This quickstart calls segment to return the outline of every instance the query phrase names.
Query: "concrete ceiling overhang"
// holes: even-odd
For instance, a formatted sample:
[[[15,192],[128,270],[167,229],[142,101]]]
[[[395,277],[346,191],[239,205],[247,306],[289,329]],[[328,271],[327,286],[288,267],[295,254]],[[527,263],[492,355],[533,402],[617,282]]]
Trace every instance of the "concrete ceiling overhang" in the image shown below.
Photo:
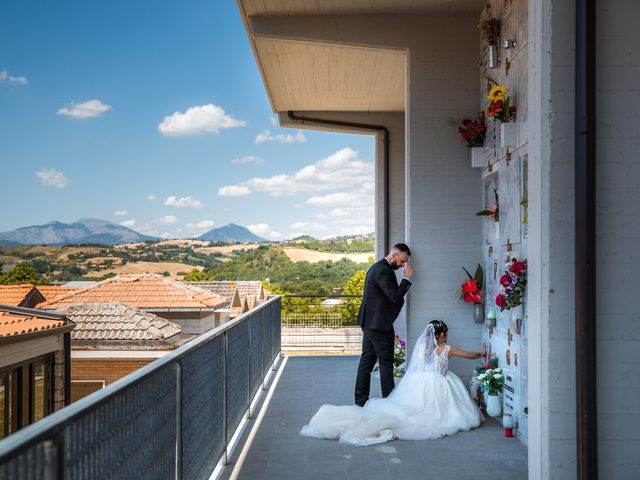
[[[406,49],[400,46],[374,45],[367,43],[334,41],[331,23],[331,16],[343,18],[348,15],[362,23],[368,18],[384,18],[388,14],[400,15],[478,12],[484,3],[480,0],[238,0],[238,5],[274,112],[307,111],[397,112],[405,109],[406,71]]]

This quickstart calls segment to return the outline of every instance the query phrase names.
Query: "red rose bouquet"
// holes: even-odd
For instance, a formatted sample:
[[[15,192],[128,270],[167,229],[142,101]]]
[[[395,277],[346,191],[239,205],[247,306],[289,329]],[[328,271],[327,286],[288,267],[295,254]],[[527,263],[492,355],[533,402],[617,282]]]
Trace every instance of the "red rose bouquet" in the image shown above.
[[[467,147],[483,147],[487,129],[483,115],[476,119],[464,119],[459,122],[458,129],[461,139],[467,142]]]
[[[496,295],[495,302],[496,306],[502,311],[511,309],[522,304],[522,299],[526,290],[527,278],[527,259],[518,259],[513,257],[507,259],[506,270],[500,278],[500,283],[505,292]]]

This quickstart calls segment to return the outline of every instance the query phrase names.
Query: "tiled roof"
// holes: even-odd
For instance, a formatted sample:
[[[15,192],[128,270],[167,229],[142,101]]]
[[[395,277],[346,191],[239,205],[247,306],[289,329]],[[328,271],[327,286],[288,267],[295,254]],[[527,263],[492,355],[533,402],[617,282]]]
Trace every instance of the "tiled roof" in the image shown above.
[[[216,308],[226,305],[227,301],[223,298],[199,288],[158,275],[146,274],[142,275],[120,275],[97,283],[85,289],[73,291],[38,306],[42,308],[53,309],[76,303],[98,303],[121,302],[136,308],[149,309],[209,309]]]
[[[258,295],[262,286],[262,281],[237,281],[236,285],[239,293],[242,297],[249,295]]]
[[[64,320],[56,320],[40,318],[33,315],[18,314],[14,313],[0,311],[0,337],[7,337],[31,333],[57,328],[65,325]]]
[[[15,306],[23,306],[25,302],[34,288],[34,286],[30,284],[21,284],[17,285],[0,285],[0,304],[3,304]]]
[[[139,310],[122,303],[111,302],[109,303],[101,303],[68,305],[60,311],[77,325],[72,332],[72,339],[76,341],[97,340],[107,341],[112,340],[164,340],[181,333],[181,326],[150,313]]]
[[[74,290],[74,289],[61,286],[47,286],[41,285],[43,286],[37,286],[37,288],[47,301],[50,301],[56,298],[56,297]]]
[[[185,282],[186,284],[197,287],[215,294],[224,298],[229,299],[232,297],[235,284],[235,281],[204,281],[200,282]]]

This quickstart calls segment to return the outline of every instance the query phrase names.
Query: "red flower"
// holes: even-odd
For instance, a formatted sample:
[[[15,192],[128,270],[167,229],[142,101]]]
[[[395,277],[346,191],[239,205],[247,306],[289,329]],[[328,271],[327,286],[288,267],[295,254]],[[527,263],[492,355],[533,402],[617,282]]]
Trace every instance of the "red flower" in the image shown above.
[[[511,283],[511,279],[509,275],[507,274],[505,274],[501,276],[500,281],[501,285],[506,286],[507,286]]]
[[[495,302],[497,306],[501,309],[504,309],[506,305],[506,297],[502,294],[498,294],[495,299]]]
[[[526,269],[526,264],[522,261],[516,261],[510,266],[510,271],[515,274],[518,275],[522,274]]]
[[[467,303],[480,303],[481,301],[481,290],[477,290],[479,291],[473,293],[469,293],[465,292],[464,295],[464,301]]]
[[[463,292],[468,293],[474,293],[478,292],[477,280],[472,278],[468,280],[461,285]]]

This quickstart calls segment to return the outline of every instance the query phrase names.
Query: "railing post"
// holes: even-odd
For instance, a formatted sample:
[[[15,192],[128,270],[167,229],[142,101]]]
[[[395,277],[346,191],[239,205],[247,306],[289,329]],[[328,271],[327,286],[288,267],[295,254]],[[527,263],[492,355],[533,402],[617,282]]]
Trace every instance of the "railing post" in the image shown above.
[[[252,322],[255,317],[252,316],[247,319],[248,325],[248,378],[247,382],[248,386],[247,391],[247,419],[252,419],[251,402],[251,380],[252,370],[251,366],[252,346]]]
[[[228,341],[227,330],[223,334],[223,410],[223,433],[224,449],[222,459],[222,465],[228,465],[228,448],[227,450],[228,443],[227,439],[228,433],[228,403],[227,399],[228,395],[227,375],[228,353]]]
[[[260,311],[260,316],[261,314],[262,332],[261,361],[262,366],[261,370],[262,380],[262,387],[263,391],[267,391],[266,384],[266,370],[267,370],[265,358],[265,354],[266,330],[267,332],[265,317],[265,312],[269,309],[266,308]]]
[[[52,442],[55,449],[55,457],[56,455],[55,466],[56,470],[55,477],[58,480],[64,480],[65,475],[64,472],[64,436],[64,428],[62,431],[56,434]]]
[[[183,394],[182,389],[182,367],[181,362],[179,359],[176,364],[176,435],[175,466],[175,480],[182,480],[182,449],[183,437],[182,433],[183,427],[183,421],[182,417],[183,411],[183,405],[182,398]]]

